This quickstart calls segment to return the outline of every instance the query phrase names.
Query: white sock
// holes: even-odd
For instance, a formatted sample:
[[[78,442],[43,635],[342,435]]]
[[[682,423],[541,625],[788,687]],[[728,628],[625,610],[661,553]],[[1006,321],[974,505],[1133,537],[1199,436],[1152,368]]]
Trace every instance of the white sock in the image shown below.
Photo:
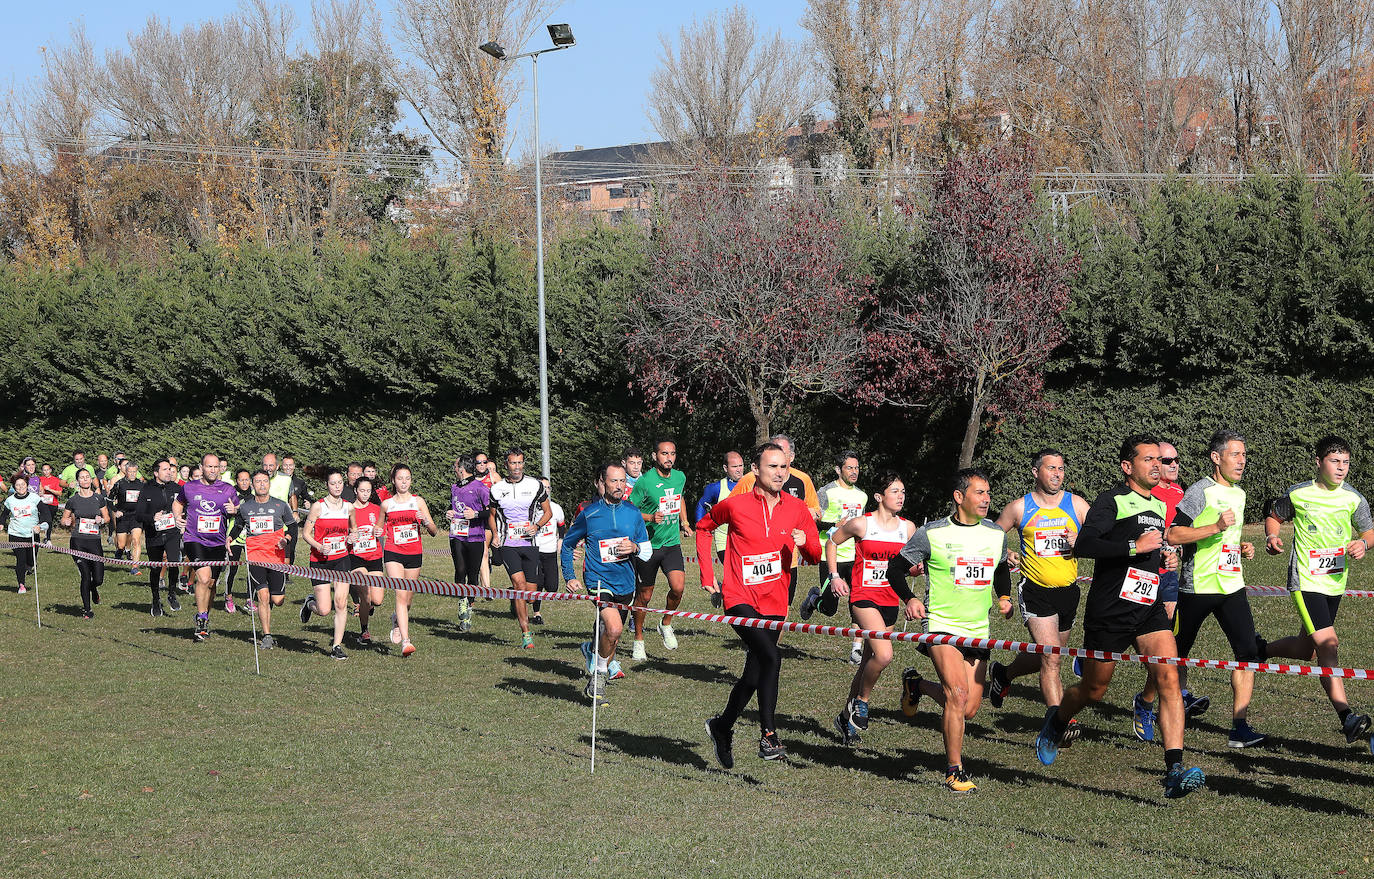
[[[607,672],[608,670],[609,659],[601,656],[597,653],[595,660],[595,670],[598,672]]]
[[[852,646],[852,649],[857,650],[862,650],[863,643],[863,639],[855,639]]]

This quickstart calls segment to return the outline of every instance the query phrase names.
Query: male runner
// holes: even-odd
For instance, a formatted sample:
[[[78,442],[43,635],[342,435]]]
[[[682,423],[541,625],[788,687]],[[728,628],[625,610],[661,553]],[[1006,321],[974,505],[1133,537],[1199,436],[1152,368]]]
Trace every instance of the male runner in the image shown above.
[[[1120,465],[1126,481],[1100,494],[1091,505],[1074,546],[1076,556],[1096,560],[1085,609],[1084,647],[1090,650],[1120,653],[1134,645],[1141,654],[1165,657],[1179,656],[1169,620],[1158,600],[1159,570],[1164,542],[1164,504],[1149,492],[1159,481],[1159,445],[1152,436],[1140,434],[1127,437],[1120,451]],[[1177,673],[1172,665],[1151,663],[1147,668],[1163,698],[1159,718],[1163,734],[1165,775],[1162,781],[1166,798],[1180,797],[1205,785],[1205,775],[1198,767],[1183,768],[1184,714]],[[1111,660],[1085,659],[1082,680],[1065,692],[1059,707],[1049,709],[1035,744],[1038,758],[1046,766],[1054,762],[1061,747],[1067,747],[1079,734],[1078,726],[1069,724],[1081,709],[1104,698],[1117,662]]]
[[[256,608],[262,631],[258,645],[263,649],[272,649],[276,646],[271,633],[271,608],[284,603],[286,576],[284,572],[261,567],[262,563],[285,564],[285,550],[290,534],[298,529],[294,513],[284,501],[270,496],[270,477],[264,469],[252,474],[252,497],[244,502],[237,511],[235,532],[246,531],[245,550],[250,593],[256,595]]]
[[[626,494],[626,474],[623,466],[616,463],[603,464],[598,479],[602,486],[602,496],[580,512],[565,534],[560,554],[562,574],[569,592],[587,591],[590,595],[615,604],[628,606],[635,600],[637,577],[630,558],[648,561],[653,550],[644,519],[636,507],[622,502]],[[600,637],[597,642],[585,694],[603,706],[608,704],[605,692],[616,647],[622,631],[625,612],[622,607],[601,607]],[[574,561],[574,547],[583,540],[586,544],[582,580],[577,579]],[[582,644],[584,657],[591,657],[593,644],[588,640]]]
[[[732,450],[724,455],[722,467],[725,477],[706,484],[702,489],[693,520],[693,525],[710,511],[714,504],[727,497],[744,474],[745,462],[739,452]],[[717,561],[723,562],[724,556],[726,535],[723,530],[717,530],[714,537],[713,546]]]
[[[176,474],[168,459],[160,459],[153,466],[153,478],[146,482],[141,490],[135,514],[145,534],[150,562],[180,562],[182,539],[173,506],[182,488],[175,482]],[[153,565],[149,568],[151,599],[150,614],[155,618],[165,614],[160,595],[160,583],[165,571],[167,586],[168,606],[173,613],[181,609],[177,593],[178,568]]]
[[[532,541],[539,529],[552,518],[549,495],[538,478],[525,475],[525,456],[523,450],[514,447],[506,454],[507,476],[491,487],[490,527],[501,542],[502,560],[515,590],[530,590],[539,580],[539,555]],[[525,599],[515,599],[513,605],[522,638],[521,647],[528,649],[533,647],[533,637],[529,627],[527,606]]]
[[[345,485],[342,498],[350,503],[354,503],[357,499],[356,492],[354,487],[358,479],[362,477],[363,471],[361,463],[356,462],[352,462],[347,465],[346,470]]]
[[[136,463],[126,459],[122,463],[123,474],[118,480],[111,483],[109,494],[115,521],[116,547],[115,559],[132,558],[135,564],[131,573],[135,576],[140,576],[141,572],[137,565],[140,558],[139,543],[143,533],[136,514],[140,495],[144,484],[138,477]]]
[[[662,570],[668,582],[669,592],[665,605],[666,610],[676,610],[681,602],[685,585],[685,564],[680,540],[685,532],[682,522],[683,492],[685,486],[685,474],[674,469],[676,458],[676,442],[661,438],[655,444],[652,456],[653,469],[640,477],[631,491],[629,502],[641,510],[651,540],[653,552],[649,559],[637,564],[638,585],[634,605],[635,635],[631,657],[636,660],[645,660],[644,628],[645,610],[652,598],[658,570]],[[678,644],[672,625],[672,617],[663,617],[657,627],[666,650],[676,650]]]
[[[1019,588],[1021,614],[1034,643],[1065,647],[1077,616],[1080,597],[1077,560],[1073,557],[1073,548],[1089,505],[1085,499],[1064,490],[1066,458],[1057,448],[1044,448],[1032,456],[1031,467],[1034,489],[1004,508],[995,523],[1006,532],[1015,532],[1019,539],[1019,552],[1012,555],[1012,566],[1018,565],[1022,576]],[[1063,692],[1059,654],[1019,654],[1009,665],[993,662],[988,679],[989,700],[1000,709],[1013,679],[1038,671],[1041,693],[1047,707],[1059,706]]]
[[[768,441],[782,449],[787,458],[788,474],[782,489],[786,493],[803,501],[810,511],[814,520],[819,521],[821,513],[819,499],[810,476],[793,466],[796,455],[796,445],[788,435],[776,434]],[[731,492],[731,496],[746,494],[753,491],[756,477],[752,472],[743,476]],[[794,555],[792,568],[789,575],[789,606],[794,599],[799,575],[798,556]]]
[[[1273,556],[1283,552],[1283,541],[1278,531],[1284,522],[1294,522],[1293,545],[1289,559],[1288,585],[1301,621],[1301,633],[1267,644],[1266,658],[1284,657],[1310,662],[1315,658],[1322,667],[1338,667],[1338,639],[1334,625],[1337,611],[1348,582],[1348,560],[1362,560],[1374,538],[1374,524],[1367,499],[1345,482],[1350,469],[1351,447],[1344,439],[1330,434],[1316,443],[1316,479],[1291,486],[1284,495],[1269,502],[1265,523],[1266,551]],[[1347,742],[1353,742],[1370,732],[1371,716],[1353,711],[1347,701],[1343,678],[1321,677],[1321,684],[1338,718]],[[1351,540],[1352,529],[1359,535]]]
[[[637,480],[642,474],[644,461],[642,452],[638,448],[632,447],[626,450],[622,457],[622,465],[626,471],[628,488],[631,492]]]
[[[200,478],[181,487],[173,508],[174,514],[184,531],[184,554],[195,578],[195,596],[197,611],[193,640],[198,643],[206,641],[209,633],[208,622],[210,607],[215,591],[215,569],[198,563],[226,560],[228,541],[227,517],[235,515],[238,508],[238,494],[233,486],[219,480],[221,462],[217,455],[208,452],[201,460]]]
[[[861,466],[856,452],[845,451],[836,456],[835,469],[837,478],[823,486],[817,494],[821,513],[817,526],[820,533],[833,537],[837,527],[849,519],[862,516],[867,500],[866,494],[856,486]],[[821,565],[819,585],[811,588],[799,608],[799,617],[807,621],[819,605],[826,616],[833,616],[838,607],[838,597],[829,589],[832,579],[825,565]],[[844,584],[850,582],[855,557],[856,541],[851,540],[838,545],[836,551],[836,573]],[[858,650],[862,659],[863,639],[855,639],[851,652]]]

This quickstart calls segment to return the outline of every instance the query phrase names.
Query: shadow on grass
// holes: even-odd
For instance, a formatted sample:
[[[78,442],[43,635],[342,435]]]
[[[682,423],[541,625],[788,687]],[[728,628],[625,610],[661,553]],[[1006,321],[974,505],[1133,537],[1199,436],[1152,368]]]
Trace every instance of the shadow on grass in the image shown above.
[[[272,637],[276,646],[272,649],[292,653],[328,655],[330,637],[326,636],[323,641],[316,639],[307,639],[273,633]],[[253,632],[249,630],[226,630],[216,633],[212,630],[212,637],[217,634],[224,639],[241,642],[251,650],[254,638]]]
[[[598,747],[616,751],[627,757],[659,760],[672,765],[720,776],[732,781],[740,781],[753,786],[762,785],[761,781],[738,770],[726,770],[700,756],[694,748],[706,747],[704,729],[702,742],[659,736],[644,736],[613,728],[602,728],[597,731]],[[585,734],[580,737],[581,744],[590,748],[592,738]],[[737,759],[741,756],[738,746],[734,751]],[[697,776],[682,775],[683,779]],[[752,740],[747,746],[752,749]]]
[[[570,664],[566,660],[522,655],[502,657],[502,662],[512,665],[524,667],[536,672],[560,677],[569,680],[577,680],[583,676],[580,664]]]
[[[638,663],[635,668],[637,672],[645,670],[672,675],[693,681],[716,684],[734,684],[737,678],[725,666],[693,663],[674,662],[651,656],[648,660]]]
[[[526,680],[508,677],[494,685],[495,688],[521,696],[534,696],[566,702],[590,710],[590,702],[574,684],[564,683]]]
[[[1362,818],[1370,817],[1364,810],[1351,804],[1294,790],[1292,786],[1282,782],[1266,782],[1230,776],[1208,774],[1206,788],[1220,796],[1239,796],[1250,797],[1266,803],[1277,803],[1315,813],[1334,815],[1345,815]]]

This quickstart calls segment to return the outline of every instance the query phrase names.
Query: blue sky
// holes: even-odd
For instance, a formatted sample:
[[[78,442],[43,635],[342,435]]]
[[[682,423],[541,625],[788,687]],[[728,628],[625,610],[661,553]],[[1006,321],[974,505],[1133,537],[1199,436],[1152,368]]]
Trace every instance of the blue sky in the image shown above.
[[[593,147],[656,139],[645,114],[649,76],[658,64],[660,33],[676,34],[681,25],[730,4],[725,0],[702,2],[690,0],[668,3],[620,0],[569,0],[552,17],[571,24],[579,44],[575,48],[542,58],[540,67],[541,137],[547,148]],[[209,18],[219,18],[237,8],[235,0],[203,0],[191,3],[172,3],[165,0],[109,0],[103,3],[50,0],[43,3],[10,3],[0,41],[0,80],[5,90],[20,86],[41,70],[40,46],[65,43],[70,25],[81,20],[98,52],[125,46],[128,31],[140,29],[150,15],[169,20],[175,27]],[[781,30],[786,37],[801,38],[804,34],[798,24],[805,0],[756,0],[747,4],[763,31]],[[530,103],[526,92],[514,110],[513,127],[528,132]],[[308,21],[309,0],[290,0],[299,21]],[[389,11],[389,0],[378,0],[379,7]],[[534,39],[542,44],[548,37],[541,32]]]

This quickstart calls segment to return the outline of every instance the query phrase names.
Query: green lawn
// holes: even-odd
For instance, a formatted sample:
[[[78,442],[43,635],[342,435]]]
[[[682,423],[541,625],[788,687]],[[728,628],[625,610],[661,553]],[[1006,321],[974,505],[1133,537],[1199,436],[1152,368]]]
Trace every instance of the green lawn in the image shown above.
[[[1229,690],[1224,672],[1194,671],[1193,688],[1213,696],[1213,710],[1188,731],[1189,758],[1208,772],[1208,788],[1179,802],[1161,799],[1161,751],[1133,740],[1127,707],[1145,672],[1123,666],[1106,704],[1081,716],[1086,735],[1050,769],[1039,765],[1030,746],[1043,712],[1031,678],[997,712],[987,705],[970,726],[966,763],[981,787],[965,797],[943,790],[939,720],[927,701],[913,724],[898,709],[900,667],[931,667],[907,644],[874,694],[872,727],[862,746],[843,747],[830,727],[852,676],[846,640],[787,634],[779,726],[790,757],[780,765],[755,759],[750,713],[737,731],[735,771],[721,771],[703,740],[702,719],[718,709],[744,658],[732,634],[716,625],[679,623],[682,647],[669,655],[651,632],[648,662],[635,663],[622,651],[627,678],[611,685],[611,705],[599,713],[596,775],[590,774],[590,715],[577,646],[588,634],[592,614],[585,603],[547,605],[534,650],[522,651],[504,601],[480,604],[473,633],[457,633],[452,598],[416,597],[415,656],[354,650],[345,664],[328,659],[326,620],[301,628],[294,610],[306,587],[294,581],[274,627],[282,649],[262,653],[262,676],[255,675],[248,616],[214,612],[209,643],[191,643],[192,604],[172,618],[150,619],[143,582],[113,571],[93,621],[81,621],[74,566],[66,556],[40,556],[44,626],[35,628],[33,594],[18,596],[9,578],[0,592],[0,797],[8,823],[0,870],[5,877],[453,875],[494,876],[881,876],[941,872],[956,876],[1371,876],[1374,759],[1363,745],[1347,747],[1316,680],[1263,675],[1257,683],[1252,723],[1281,740],[1274,749],[1236,752],[1226,748]],[[1349,598],[1341,609],[1344,665],[1374,667],[1374,599]],[[1261,633],[1276,638],[1297,625],[1288,598],[1252,598]],[[1247,568],[1254,583],[1280,584],[1280,562],[1262,556]],[[1221,632],[1209,623],[1195,655],[1228,658]],[[1374,683],[1350,684],[1355,706],[1374,710]],[[1374,587],[1374,562],[1355,565],[1355,587]],[[691,576],[687,609],[711,609]],[[445,558],[430,557],[424,574],[451,577]],[[997,621],[994,633],[1021,638],[1020,623]]]

